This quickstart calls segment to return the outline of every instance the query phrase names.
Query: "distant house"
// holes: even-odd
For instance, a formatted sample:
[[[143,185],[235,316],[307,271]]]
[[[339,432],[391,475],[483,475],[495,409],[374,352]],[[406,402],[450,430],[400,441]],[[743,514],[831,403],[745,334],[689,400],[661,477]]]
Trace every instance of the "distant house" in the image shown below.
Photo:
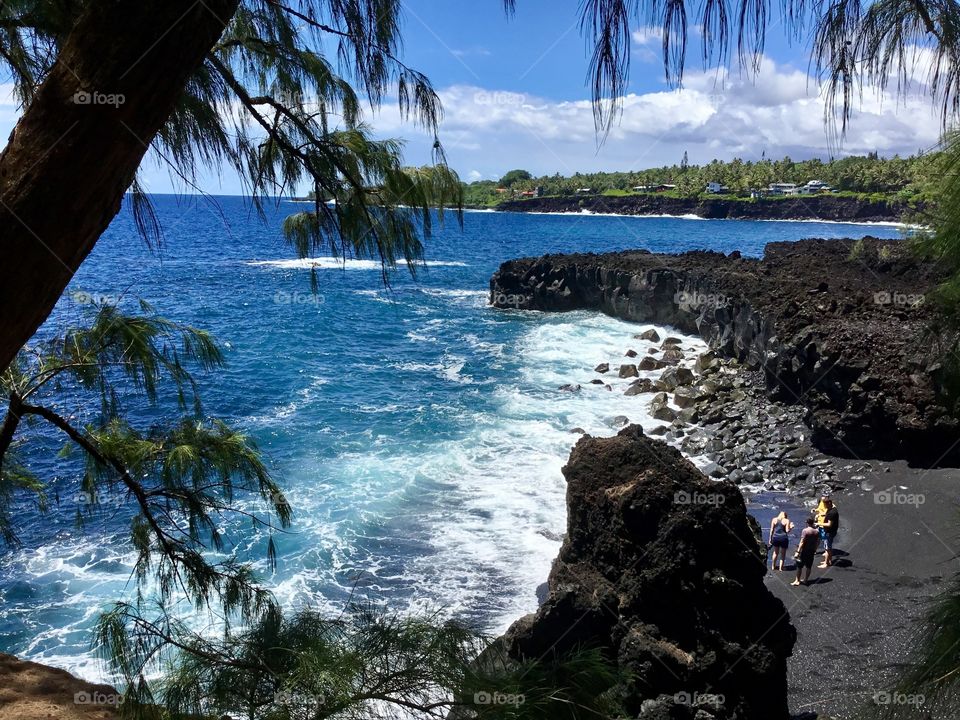
[[[728,192],[728,188],[720,183],[716,182],[708,182],[704,192],[717,194],[724,193]]]
[[[785,195],[794,195],[799,193],[800,191],[795,183],[778,182],[778,183],[771,183],[767,189],[768,194],[780,196]]]
[[[834,191],[832,187],[820,180],[811,180],[799,189],[799,192],[803,194],[813,194],[830,192]]]
[[[654,190],[654,186],[644,185],[633,186],[632,190],[636,192],[646,192]]]
[[[577,188],[575,192],[579,194],[588,194],[593,192],[591,188]]]
[[[496,192],[501,194],[508,193],[511,191],[507,188],[499,187],[495,189],[495,193]]]
[[[534,190],[528,190],[526,191],[522,191],[518,194],[522,197],[536,197],[538,193]]]

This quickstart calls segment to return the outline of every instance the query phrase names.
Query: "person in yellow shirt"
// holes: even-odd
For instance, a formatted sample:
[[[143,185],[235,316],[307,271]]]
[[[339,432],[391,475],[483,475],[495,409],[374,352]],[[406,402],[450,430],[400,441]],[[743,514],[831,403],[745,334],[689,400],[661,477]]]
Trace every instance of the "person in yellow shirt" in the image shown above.
[[[815,524],[819,527],[824,521],[828,508],[828,502],[830,497],[825,494],[820,497],[819,502],[815,510]]]
[[[825,494],[821,499],[817,511],[817,523],[825,549],[823,562],[817,567],[824,568],[830,567],[833,563],[833,544],[839,528],[840,519],[838,510],[831,497]],[[823,508],[822,517],[819,511]]]

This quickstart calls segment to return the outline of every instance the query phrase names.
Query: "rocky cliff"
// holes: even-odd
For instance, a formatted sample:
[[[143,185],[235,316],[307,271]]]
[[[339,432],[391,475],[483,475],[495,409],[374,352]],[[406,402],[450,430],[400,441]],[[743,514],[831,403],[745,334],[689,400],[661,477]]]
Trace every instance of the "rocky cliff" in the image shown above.
[[[626,678],[616,690],[630,716],[653,720],[785,720],[787,716],[786,662],[796,638],[786,608],[764,586],[765,565],[755,524],[748,518],[741,493],[733,483],[709,481],[675,449],[645,436],[639,426],[629,426],[613,438],[584,437],[577,443],[563,472],[567,482],[568,530],[549,578],[549,596],[537,613],[515,622],[503,640],[513,657],[539,658],[581,647],[601,647],[618,665]]]
[[[768,245],[761,260],[702,251],[676,255],[657,255],[644,251],[530,258],[505,262],[491,280],[491,301],[496,307],[550,311],[597,310],[627,320],[669,325],[704,338],[714,349],[764,371],[770,395],[778,400],[805,405],[815,445],[829,453],[849,457],[907,458],[920,463],[955,462],[960,435],[953,384],[957,376],[949,336],[939,329],[926,295],[939,279],[935,269],[913,259],[902,242],[869,239],[859,242],[840,240],[812,240]]]
[[[857,198],[824,195],[769,199],[758,201],[728,197],[718,197],[706,199],[690,198],[674,198],[662,195],[634,195],[618,197],[593,195],[589,196],[547,197],[506,201],[497,206],[500,210],[518,212],[578,212],[613,213],[627,215],[693,215],[714,219],[816,219],[836,221],[879,222],[898,221],[907,209],[906,205],[897,202],[862,200]]]

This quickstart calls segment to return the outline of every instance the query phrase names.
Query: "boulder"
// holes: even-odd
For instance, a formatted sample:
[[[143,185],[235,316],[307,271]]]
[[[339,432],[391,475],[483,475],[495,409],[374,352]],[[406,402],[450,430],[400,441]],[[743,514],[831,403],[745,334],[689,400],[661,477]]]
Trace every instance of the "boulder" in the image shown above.
[[[601,373],[605,373],[609,371],[609,363],[601,363],[594,368],[595,372]]]
[[[628,357],[632,358],[637,356],[638,354],[635,350],[631,349],[629,349],[625,352],[625,356]]]
[[[637,365],[633,364],[622,364],[619,369],[619,377],[622,378],[633,377],[637,377],[638,375]]]
[[[662,361],[671,364],[675,364],[684,359],[685,355],[679,347],[673,346],[664,351],[661,357]]]
[[[633,381],[625,394],[632,395],[649,392],[656,392],[658,389],[654,382],[647,378],[641,378]]]
[[[721,366],[721,362],[714,351],[709,351],[698,356],[694,365],[694,369],[699,373],[703,373],[717,369]]]
[[[664,720],[788,720],[786,662],[797,636],[784,606],[764,585],[765,566],[756,523],[748,518],[742,494],[732,482],[708,480],[674,448],[644,435],[640,427],[632,424],[611,438],[581,437],[563,470],[567,483],[567,533],[548,579],[549,596],[534,615],[518,620],[502,638],[507,651],[513,658],[539,659],[585,647],[596,647],[619,666],[621,678],[612,690],[628,716]]]
[[[652,411],[652,417],[658,420],[671,422],[675,420],[678,414],[677,411],[666,405],[661,405]]]
[[[636,339],[644,340],[652,342],[659,342],[660,338],[659,334],[652,328],[641,333],[634,335],[635,340]]]
[[[678,346],[682,344],[682,341],[678,338],[671,336],[666,338],[663,342],[661,346],[663,349],[667,349],[670,346]]]
[[[701,393],[697,388],[687,385],[675,388],[674,397],[674,404],[681,408],[687,408],[696,404],[702,397]]]
[[[680,386],[688,385],[694,381],[695,377],[694,373],[688,368],[670,367],[664,371],[656,382],[657,386],[666,391],[672,391]]]
[[[566,384],[559,387],[559,390],[569,392],[578,392],[581,390],[581,386],[578,384]]]
[[[651,356],[647,356],[642,359],[638,365],[638,369],[642,371],[651,371],[657,369],[661,366],[661,362]]]

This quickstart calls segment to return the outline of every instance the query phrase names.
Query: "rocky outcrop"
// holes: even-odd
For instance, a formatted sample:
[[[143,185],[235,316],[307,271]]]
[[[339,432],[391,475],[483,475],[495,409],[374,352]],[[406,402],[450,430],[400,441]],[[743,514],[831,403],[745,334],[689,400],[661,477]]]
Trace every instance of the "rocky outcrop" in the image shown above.
[[[862,200],[857,198],[825,195],[767,199],[757,201],[730,197],[700,198],[677,198],[650,194],[613,197],[599,195],[537,198],[506,201],[497,206],[499,210],[516,212],[611,213],[626,215],[694,215],[710,219],[815,219],[835,221],[881,222],[897,222],[909,208],[901,203],[882,200]]]
[[[79,679],[65,671],[0,653],[0,720],[109,720],[120,716],[119,709],[123,701],[122,696],[110,686],[93,684]]]
[[[623,670],[623,679],[615,691],[630,716],[653,720],[787,720],[786,662],[796,638],[786,608],[764,586],[765,563],[755,523],[748,518],[742,494],[733,483],[709,481],[675,449],[645,436],[639,426],[631,425],[612,438],[581,437],[563,470],[567,483],[568,531],[549,578],[549,596],[537,613],[517,621],[503,638],[508,651],[514,658],[540,658],[582,647],[598,647]]]
[[[768,245],[761,260],[704,251],[661,256],[642,251],[604,254],[558,255],[505,262],[491,280],[491,301],[495,306],[550,311],[593,309],[627,320],[673,326],[685,332],[700,335],[714,350],[764,372],[770,396],[779,401],[803,404],[816,447],[844,457],[906,458],[919,463],[956,462],[960,428],[953,385],[959,375],[950,371],[952,338],[936,328],[934,313],[924,298],[940,278],[934,268],[914,260],[901,242],[869,239],[856,243],[846,240],[809,240]]]

